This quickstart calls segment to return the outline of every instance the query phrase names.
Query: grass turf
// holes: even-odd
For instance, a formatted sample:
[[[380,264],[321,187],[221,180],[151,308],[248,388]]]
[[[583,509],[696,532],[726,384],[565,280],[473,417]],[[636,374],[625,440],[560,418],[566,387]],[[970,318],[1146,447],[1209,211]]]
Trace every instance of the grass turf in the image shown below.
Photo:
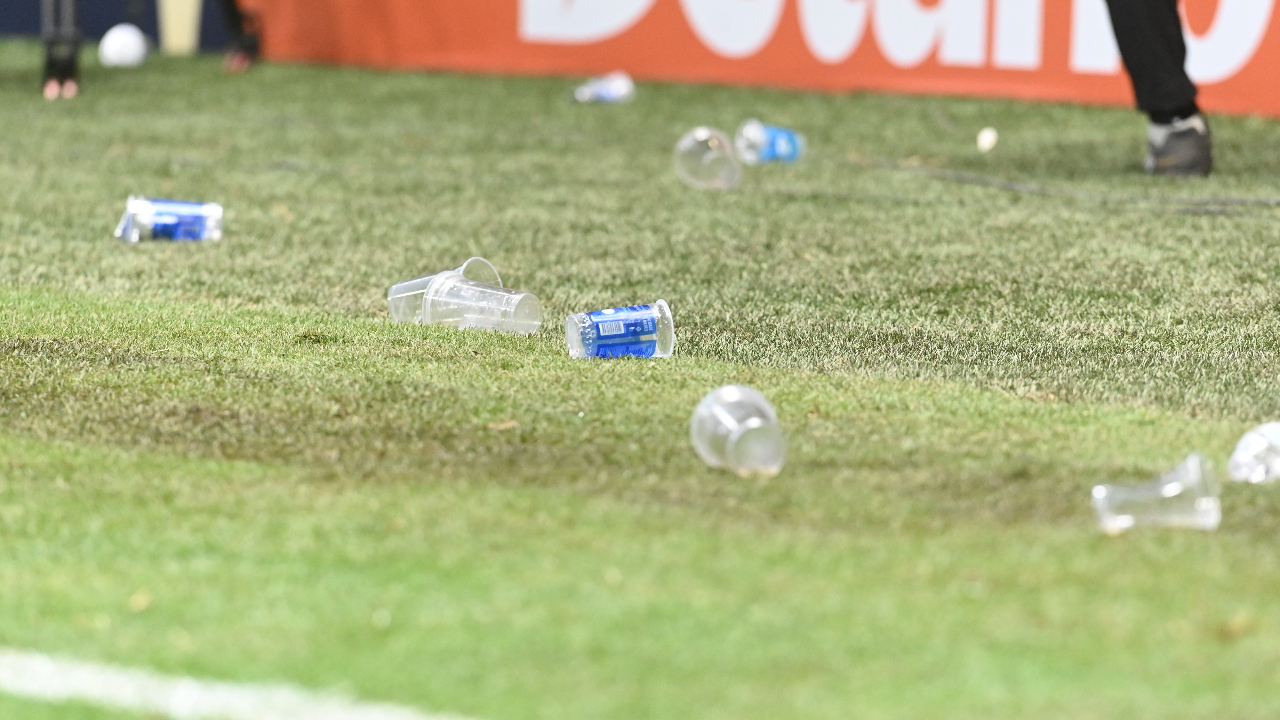
[[[1280,505],[1270,488],[1228,487],[1218,534],[1143,532],[1113,541],[1093,529],[1087,489],[1097,481],[1143,481],[1197,448],[1221,462],[1242,430],[1277,413],[1277,210],[1222,198],[1272,198],[1280,123],[1215,117],[1219,174],[1207,181],[1153,180],[1140,174],[1142,123],[1131,111],[980,101],[643,85],[636,102],[611,108],[570,105],[565,81],[265,66],[242,78],[223,77],[214,60],[154,60],[138,72],[87,71],[82,99],[48,105],[37,95],[35,46],[0,45],[0,239],[0,644],[241,681],[283,680],[483,718],[1263,718],[1280,711],[1280,554],[1273,545]],[[475,254],[491,258],[509,283],[543,298],[545,329],[527,338],[388,324],[385,288]],[[787,470],[772,482],[745,481],[703,468],[687,445],[686,418],[701,394],[726,381],[754,384],[776,403],[792,444]],[[756,168],[733,194],[691,193],[670,172],[670,145],[692,124],[733,125],[752,115],[805,130],[814,153],[798,166]],[[663,298],[674,307],[678,356],[665,362],[569,362],[558,327],[566,313]],[[225,202],[229,235],[222,244],[123,246],[107,237],[130,192]],[[1010,191],[961,181],[975,174],[1014,180],[1044,192]],[[49,707],[0,699],[5,717],[51,717]],[[1001,129],[997,150],[980,156],[972,138],[986,124]]]

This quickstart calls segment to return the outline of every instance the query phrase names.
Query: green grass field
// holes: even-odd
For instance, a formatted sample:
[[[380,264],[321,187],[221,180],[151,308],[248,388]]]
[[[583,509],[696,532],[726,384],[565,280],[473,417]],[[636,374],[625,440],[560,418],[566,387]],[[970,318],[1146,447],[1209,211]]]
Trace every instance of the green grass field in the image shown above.
[[[231,681],[281,681],[486,720],[1064,719],[1272,719],[1280,712],[1280,489],[1229,485],[1219,532],[1140,531],[1114,540],[1097,531],[1087,492],[1097,482],[1143,482],[1199,449],[1220,468],[1243,430],[1280,415],[1280,207],[1230,200],[1279,198],[1280,122],[1214,117],[1218,173],[1209,180],[1152,179],[1141,173],[1144,121],[1133,111],[1005,102],[642,84],[636,102],[603,108],[570,104],[571,80],[497,78],[275,65],[227,78],[214,58],[152,61],[136,72],[87,68],[82,98],[49,104],[38,96],[38,47],[6,41],[0,56],[0,645]],[[392,284],[478,255],[492,259],[508,283],[543,299],[544,328],[530,338],[389,323],[384,296]],[[787,468],[775,480],[745,480],[703,467],[687,441],[687,417],[703,393],[728,382],[753,384],[774,401],[791,443]],[[671,172],[671,145],[697,123],[732,128],[752,115],[806,132],[813,153],[797,166],[753,168],[736,192],[688,191]],[[659,299],[669,301],[677,323],[677,355],[668,361],[570,362],[561,327],[567,313]],[[217,201],[228,207],[227,236],[221,243],[124,245],[109,237],[129,193]],[[138,718],[84,706],[45,705],[0,697],[3,718]],[[973,137],[988,124],[1002,133],[995,151],[979,155]]]

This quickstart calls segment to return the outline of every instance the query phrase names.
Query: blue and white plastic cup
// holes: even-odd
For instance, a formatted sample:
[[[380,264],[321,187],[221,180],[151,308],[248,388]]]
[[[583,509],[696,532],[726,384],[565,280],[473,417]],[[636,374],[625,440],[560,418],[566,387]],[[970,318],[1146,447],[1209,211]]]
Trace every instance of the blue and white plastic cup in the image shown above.
[[[672,355],[675,342],[674,324],[671,312],[666,302],[660,298],[656,303],[608,309],[570,315],[565,322],[566,340],[570,357],[577,359],[630,357],[649,358],[666,358]]]
[[[125,212],[114,233],[115,237],[133,245],[145,239],[177,241],[191,241],[220,240],[222,236],[223,207],[217,204],[156,199],[135,196],[129,196]]]
[[[602,76],[592,78],[575,89],[574,94],[575,100],[580,103],[617,103],[629,101],[635,96],[635,84],[631,77],[624,71],[619,70]]]
[[[755,165],[771,162],[791,163],[801,158],[806,148],[806,141],[803,135],[791,129],[765,124],[753,118],[742,123],[737,132],[734,143],[738,158],[747,165]]]

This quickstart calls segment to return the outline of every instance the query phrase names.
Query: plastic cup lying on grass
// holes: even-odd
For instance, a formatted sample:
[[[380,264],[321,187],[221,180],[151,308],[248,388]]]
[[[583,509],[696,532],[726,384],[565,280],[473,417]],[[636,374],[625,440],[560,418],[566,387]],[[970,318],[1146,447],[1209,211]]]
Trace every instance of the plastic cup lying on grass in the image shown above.
[[[786,452],[786,443],[773,408],[767,399],[755,389],[740,385],[728,385],[719,388],[704,396],[695,409],[690,421],[690,436],[696,452],[711,467],[729,469],[744,477],[755,475],[767,477],[776,476],[782,469]]]
[[[617,103],[632,100],[635,94],[635,84],[631,77],[624,71],[619,70],[602,76],[592,78],[575,89],[574,97],[577,102],[584,103]]]
[[[1136,486],[1098,485],[1092,489],[1092,499],[1102,530],[1111,535],[1118,535],[1137,526],[1152,526],[1197,529],[1208,531],[1216,530],[1221,520],[1221,509],[1217,487],[1208,464],[1199,454],[1192,454],[1181,464],[1166,475],[1153,482]]]
[[[666,302],[660,298],[655,303],[573,314],[568,317],[565,324],[566,342],[570,357],[575,359],[632,357],[649,358],[669,358],[674,350],[675,338],[673,317]]]
[[[734,139],[738,158],[747,165],[755,165],[772,162],[793,163],[804,154],[806,147],[805,136],[791,129],[778,126],[768,125],[753,118],[742,122]]]
[[[735,155],[734,147],[726,134],[715,128],[701,126],[687,132],[676,144],[674,152],[674,166],[679,177],[690,186],[700,189],[726,190],[734,187],[741,181],[742,169]]]
[[[143,240],[192,241],[216,241],[222,238],[223,207],[215,203],[191,202],[148,198],[137,196],[129,196],[124,214],[114,232],[115,237],[133,245]]]
[[[1254,428],[1243,435],[1231,456],[1228,465],[1228,474],[1233,480],[1257,484],[1274,482],[1280,475],[1280,422],[1271,422]]]
[[[529,293],[506,289],[493,265],[483,258],[473,257],[458,268],[400,283],[392,287],[388,294],[389,311],[393,321],[400,323],[437,324],[457,328],[485,329],[524,334],[536,332],[541,324],[541,304],[537,297]]]

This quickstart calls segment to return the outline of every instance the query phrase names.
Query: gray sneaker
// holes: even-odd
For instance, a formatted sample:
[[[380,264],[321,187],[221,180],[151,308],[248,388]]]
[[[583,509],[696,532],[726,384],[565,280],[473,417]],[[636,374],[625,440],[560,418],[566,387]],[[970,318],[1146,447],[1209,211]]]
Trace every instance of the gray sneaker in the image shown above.
[[[1212,169],[1212,144],[1211,133],[1203,114],[1196,115],[1167,124],[1149,124],[1148,129],[1149,142],[1145,168],[1148,173],[1163,175],[1192,175],[1207,176]]]

